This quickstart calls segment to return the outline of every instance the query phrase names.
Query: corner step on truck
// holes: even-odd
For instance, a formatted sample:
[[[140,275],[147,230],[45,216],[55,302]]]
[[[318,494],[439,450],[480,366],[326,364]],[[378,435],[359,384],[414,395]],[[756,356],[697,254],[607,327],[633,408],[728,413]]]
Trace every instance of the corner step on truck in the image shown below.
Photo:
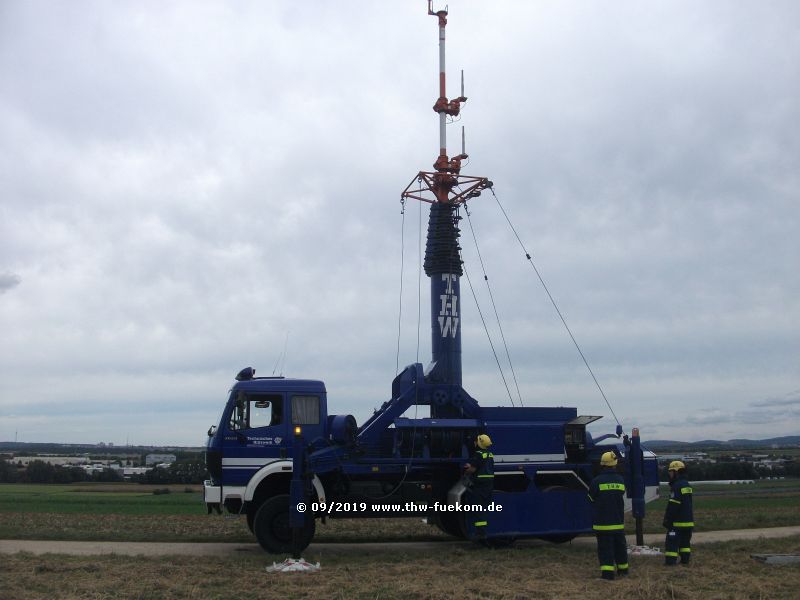
[[[205,460],[211,479],[205,482],[205,503],[242,515],[266,552],[296,554],[313,540],[317,519],[367,517],[425,517],[446,533],[463,538],[470,534],[463,506],[462,472],[471,455],[476,435],[486,433],[492,438],[495,467],[493,505],[501,509],[491,513],[486,534],[489,542],[498,545],[520,538],[538,537],[560,543],[592,530],[592,510],[586,492],[604,451],[615,449],[626,480],[626,494],[640,533],[645,502],[658,497],[657,461],[653,453],[641,448],[636,428],[629,439],[618,424],[615,433],[593,439],[586,426],[601,417],[579,416],[575,407],[483,407],[462,388],[460,277],[464,274],[459,245],[460,206],[493,186],[489,178],[461,175],[461,162],[468,157],[464,150],[452,158],[447,155],[446,126],[467,100],[462,89],[460,98],[447,100],[444,63],[447,10],[434,11],[429,0],[428,14],[437,17],[439,33],[439,95],[433,107],[439,118],[439,153],[430,172],[420,171],[402,193],[403,206],[408,198],[431,203],[424,266],[431,285],[432,360],[425,369],[419,362],[406,367],[393,380],[390,398],[360,428],[352,415],[328,415],[326,388],[322,381],[276,377],[257,378],[252,367],[239,372],[218,425],[210,429]],[[426,406],[428,418],[407,418],[411,406]]]

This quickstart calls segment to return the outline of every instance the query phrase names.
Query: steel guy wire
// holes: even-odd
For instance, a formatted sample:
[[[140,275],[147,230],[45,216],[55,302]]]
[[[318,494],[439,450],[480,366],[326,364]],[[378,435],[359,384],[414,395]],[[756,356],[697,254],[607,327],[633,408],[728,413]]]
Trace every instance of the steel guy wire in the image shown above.
[[[524,406],[522,399],[521,394],[505,336],[489,280],[479,247],[477,237],[471,221],[471,214],[465,201],[464,206],[467,219],[470,228],[482,271],[496,319],[506,355],[516,389],[520,405]]]
[[[609,401],[579,345],[566,322],[558,306],[543,279],[530,254],[527,250],[496,194],[493,188],[489,188],[495,199],[497,204],[505,218],[525,254],[526,258],[532,267],[565,328],[577,350],[590,375],[618,425],[621,425]]]

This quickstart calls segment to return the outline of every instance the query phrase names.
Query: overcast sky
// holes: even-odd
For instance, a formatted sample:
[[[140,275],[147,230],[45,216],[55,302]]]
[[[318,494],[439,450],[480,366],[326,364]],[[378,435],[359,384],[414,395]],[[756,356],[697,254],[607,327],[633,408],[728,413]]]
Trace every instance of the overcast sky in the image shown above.
[[[419,170],[429,170],[438,153],[436,20],[426,15],[426,0],[209,2],[0,1],[0,440],[199,445],[220,414],[235,373],[243,367],[326,381],[331,413],[352,413],[360,424],[389,397],[397,360],[402,238],[405,246],[399,365],[430,360],[428,280],[422,281],[422,316],[417,313],[419,223],[427,221],[428,205],[410,204],[401,218],[399,195]],[[460,152],[460,126],[465,125],[469,163],[461,172],[488,177],[626,430],[639,425],[645,439],[761,438],[800,432],[800,2],[787,1],[449,1],[448,47],[449,97],[459,96],[458,72],[465,69],[467,101],[459,122],[448,127],[450,155]],[[576,405],[580,414],[606,415],[594,431],[613,431],[614,420],[491,194],[471,201],[471,217],[525,406]],[[466,280],[462,281],[464,386],[482,405],[511,405]],[[467,220],[461,223],[465,262],[510,386],[516,395]]]

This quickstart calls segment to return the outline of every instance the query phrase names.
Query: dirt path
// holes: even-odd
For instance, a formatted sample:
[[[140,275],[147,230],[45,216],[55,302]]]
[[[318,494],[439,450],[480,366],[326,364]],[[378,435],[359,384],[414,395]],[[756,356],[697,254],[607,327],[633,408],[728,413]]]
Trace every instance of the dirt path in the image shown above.
[[[26,540],[0,540],[0,554],[11,554],[22,552],[37,554],[97,555],[104,554],[157,556],[174,555],[208,556],[239,555],[243,553],[263,554],[256,543],[178,543],[120,542],[50,541]],[[470,542],[455,541],[440,542],[378,543],[314,543],[303,553],[316,559],[326,554],[347,552],[368,553],[386,551],[431,550],[444,544],[453,545],[466,545]],[[694,533],[693,544],[748,539],[786,537],[800,534],[800,526],[758,529],[713,531]],[[663,546],[664,534],[645,534],[644,539],[646,545]],[[574,539],[573,544],[595,544],[594,538],[590,536]],[[538,540],[517,542],[522,545],[549,544]],[[633,543],[633,536],[628,534],[628,541]]]

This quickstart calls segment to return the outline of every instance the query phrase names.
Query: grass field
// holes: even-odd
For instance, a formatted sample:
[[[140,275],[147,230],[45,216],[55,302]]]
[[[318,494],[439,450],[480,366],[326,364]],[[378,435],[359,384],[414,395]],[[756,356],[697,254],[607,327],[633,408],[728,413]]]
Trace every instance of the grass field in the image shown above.
[[[628,580],[601,582],[593,544],[556,545],[535,541],[496,551],[463,544],[442,544],[440,549],[412,550],[389,545],[379,551],[354,548],[345,553],[319,546],[305,558],[322,563],[323,572],[311,574],[267,574],[264,567],[286,557],[245,553],[233,558],[93,556],[89,557],[20,554],[3,556],[0,562],[0,600],[79,599],[135,599],[139,600],[271,598],[382,599],[464,598],[485,600],[496,599],[579,598],[583,600],[618,598],[649,599],[794,599],[800,597],[800,566],[768,566],[749,558],[752,553],[800,553],[800,536],[782,539],[745,541],[695,546],[691,567],[665,568],[660,557],[630,557],[632,572]],[[221,542],[253,542],[242,517],[206,515],[199,491],[184,492],[184,486],[172,486],[170,494],[153,494],[153,486],[97,485],[0,485],[0,539]],[[761,482],[752,486],[718,486],[698,488],[695,501],[698,530],[789,525],[800,525],[800,483]],[[318,526],[315,542],[412,541],[452,539],[417,519],[333,520]],[[645,530],[661,532],[664,498],[649,505]]]
[[[694,486],[694,504],[696,531],[705,531],[800,525],[800,480],[791,482],[766,480],[749,485]],[[661,523],[669,492],[667,488],[662,487],[660,499],[648,504],[644,527],[646,532],[662,532]]]
[[[508,549],[494,550],[443,544],[441,550],[400,550],[387,545],[385,550],[339,553],[321,551],[305,558],[322,564],[320,573],[265,573],[265,566],[283,558],[248,554],[231,558],[164,557],[158,558],[107,556],[92,557],[13,555],[0,560],[0,599],[37,600],[56,597],[62,600],[99,599],[172,600],[198,598],[219,600],[226,599],[309,598],[340,599],[401,600],[456,598],[470,600],[564,598],[586,600],[621,598],[648,600],[699,598],[704,600],[753,599],[797,599],[800,586],[800,566],[769,566],[749,558],[752,553],[800,553],[800,537],[781,539],[696,545],[691,567],[663,567],[661,557],[630,557],[631,573],[627,579],[610,582],[601,581],[594,550],[590,545],[527,544]]]

